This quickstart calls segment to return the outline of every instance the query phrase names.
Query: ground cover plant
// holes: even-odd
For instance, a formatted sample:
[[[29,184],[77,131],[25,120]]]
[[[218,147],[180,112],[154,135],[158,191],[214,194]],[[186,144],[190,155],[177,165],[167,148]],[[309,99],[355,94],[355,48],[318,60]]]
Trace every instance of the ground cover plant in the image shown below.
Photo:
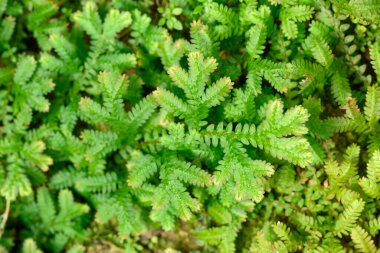
[[[223,252],[355,252],[380,253],[380,2],[376,0],[134,0],[91,0],[74,1],[52,0],[0,0],[0,252],[40,253],[45,252],[124,252],[128,253],[147,252]]]

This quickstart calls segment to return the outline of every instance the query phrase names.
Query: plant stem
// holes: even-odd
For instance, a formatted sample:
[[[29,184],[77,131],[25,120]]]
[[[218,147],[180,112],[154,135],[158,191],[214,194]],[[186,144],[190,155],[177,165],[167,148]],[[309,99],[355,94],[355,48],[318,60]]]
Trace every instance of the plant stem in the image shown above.
[[[4,212],[2,216],[2,221],[0,225],[0,238],[1,238],[5,228],[7,220],[9,216],[10,209],[10,205],[11,201],[9,200],[6,201],[6,206]]]

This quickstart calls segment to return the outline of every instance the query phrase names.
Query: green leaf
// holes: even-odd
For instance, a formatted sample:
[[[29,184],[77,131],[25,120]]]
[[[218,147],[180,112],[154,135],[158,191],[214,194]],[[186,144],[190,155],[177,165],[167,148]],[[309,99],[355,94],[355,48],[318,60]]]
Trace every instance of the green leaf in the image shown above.
[[[177,8],[179,7],[175,8],[172,10],[172,14],[175,15],[180,15],[182,12],[182,8]]]

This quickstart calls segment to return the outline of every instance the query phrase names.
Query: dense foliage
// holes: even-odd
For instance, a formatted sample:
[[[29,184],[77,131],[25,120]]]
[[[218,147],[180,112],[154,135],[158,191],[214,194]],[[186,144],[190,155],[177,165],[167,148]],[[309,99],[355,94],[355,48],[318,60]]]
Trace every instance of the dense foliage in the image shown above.
[[[121,0],[71,1],[49,0],[0,0],[0,214],[0,252],[36,253],[41,252],[193,252],[246,252],[380,252],[380,0]]]

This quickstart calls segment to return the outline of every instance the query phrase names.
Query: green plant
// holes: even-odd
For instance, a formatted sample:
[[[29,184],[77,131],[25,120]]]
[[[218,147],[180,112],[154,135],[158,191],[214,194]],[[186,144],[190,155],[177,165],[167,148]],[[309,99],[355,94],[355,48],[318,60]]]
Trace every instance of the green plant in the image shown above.
[[[380,10],[378,0],[284,0],[242,1],[228,0],[100,1],[0,0],[0,214],[0,252],[193,252],[379,252],[380,144]]]

